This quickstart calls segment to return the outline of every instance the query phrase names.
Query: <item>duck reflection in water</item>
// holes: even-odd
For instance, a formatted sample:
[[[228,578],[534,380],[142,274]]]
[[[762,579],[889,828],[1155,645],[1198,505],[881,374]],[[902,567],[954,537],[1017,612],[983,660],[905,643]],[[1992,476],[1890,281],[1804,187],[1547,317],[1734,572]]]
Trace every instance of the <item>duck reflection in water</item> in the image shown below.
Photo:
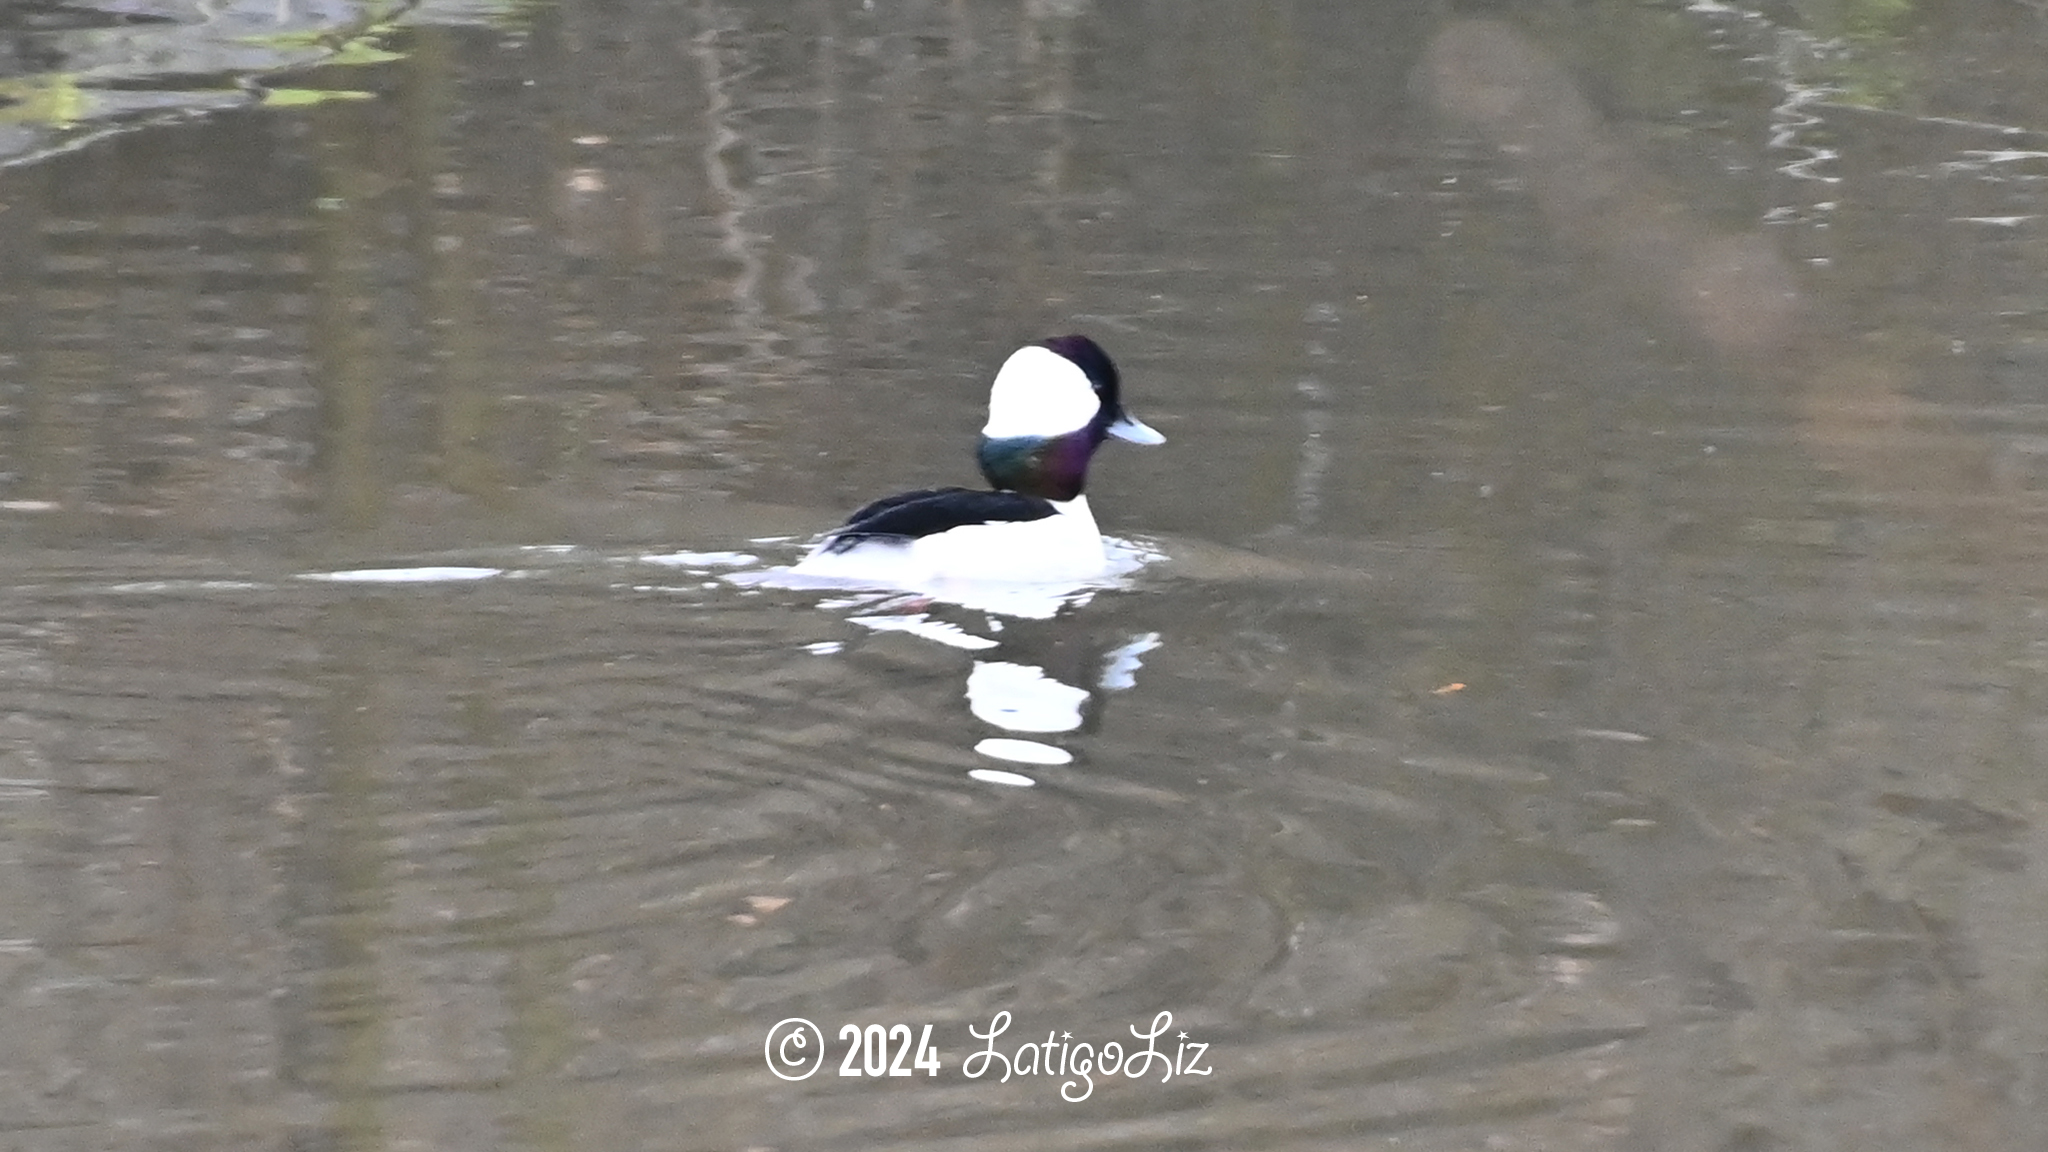
[[[1009,633],[1002,641],[975,633],[947,620],[932,618],[929,598],[862,605],[872,610],[848,617],[851,622],[871,630],[906,632],[946,646],[989,655],[974,661],[964,687],[971,713],[983,722],[1013,735],[991,736],[978,742],[974,750],[993,759],[1036,766],[1060,766],[1071,762],[1074,756],[1064,748],[1033,738],[1082,730],[1098,718],[1107,695],[1133,687],[1145,656],[1163,644],[1158,632],[1127,633],[1112,644],[1064,636],[1036,636],[1030,627],[1011,629],[993,615],[987,621],[989,631]],[[991,768],[974,770],[969,775],[986,782],[1028,787],[1036,781],[1019,773]],[[827,607],[850,607],[844,601]]]

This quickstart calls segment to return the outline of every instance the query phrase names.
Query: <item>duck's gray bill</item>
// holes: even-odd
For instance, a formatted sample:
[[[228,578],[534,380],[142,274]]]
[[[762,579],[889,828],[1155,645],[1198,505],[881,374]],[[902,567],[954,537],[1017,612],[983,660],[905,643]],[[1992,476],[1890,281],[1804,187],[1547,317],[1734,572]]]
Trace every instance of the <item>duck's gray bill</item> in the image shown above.
[[[1132,443],[1148,445],[1157,445],[1165,442],[1165,437],[1156,430],[1127,414],[1123,414],[1106,428],[1107,434]]]

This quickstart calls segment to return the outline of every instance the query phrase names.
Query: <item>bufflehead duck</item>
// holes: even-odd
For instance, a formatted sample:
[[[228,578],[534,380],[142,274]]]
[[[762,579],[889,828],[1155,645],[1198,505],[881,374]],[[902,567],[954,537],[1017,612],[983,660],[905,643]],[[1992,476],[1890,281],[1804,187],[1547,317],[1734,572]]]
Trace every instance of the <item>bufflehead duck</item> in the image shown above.
[[[980,436],[977,459],[991,491],[955,487],[908,492],[871,502],[829,533],[791,570],[799,575],[907,586],[948,579],[1041,583],[1095,578],[1104,574],[1109,563],[1097,525],[1082,494],[1090,457],[1108,436],[1145,445],[1164,443],[1164,436],[1122,410],[1117,368],[1103,349],[1085,335],[1051,337],[1015,351],[1002,365],[991,387],[988,418]]]

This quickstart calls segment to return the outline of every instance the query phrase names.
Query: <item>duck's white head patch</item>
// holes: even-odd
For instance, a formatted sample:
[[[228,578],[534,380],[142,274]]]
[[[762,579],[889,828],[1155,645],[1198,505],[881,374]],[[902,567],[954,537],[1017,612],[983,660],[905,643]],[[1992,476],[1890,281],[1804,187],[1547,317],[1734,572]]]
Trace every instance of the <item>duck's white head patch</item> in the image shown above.
[[[1046,347],[1031,344],[1013,353],[1003,364],[992,384],[988,419],[981,434],[996,439],[1026,436],[1060,436],[1083,428],[1096,418],[1101,404],[1088,377],[1074,362]]]

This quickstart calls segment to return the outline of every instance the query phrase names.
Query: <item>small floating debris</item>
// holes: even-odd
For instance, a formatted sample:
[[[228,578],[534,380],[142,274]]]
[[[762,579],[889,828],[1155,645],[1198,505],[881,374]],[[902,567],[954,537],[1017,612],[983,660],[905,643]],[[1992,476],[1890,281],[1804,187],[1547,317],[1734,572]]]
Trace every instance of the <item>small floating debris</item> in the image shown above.
[[[757,926],[765,917],[774,913],[791,902],[791,898],[779,896],[751,895],[744,898],[744,902],[748,907],[749,911],[730,914],[725,918],[730,922],[747,927]]]
[[[342,583],[397,584],[475,581],[502,576],[505,570],[497,568],[461,566],[422,566],[418,567],[350,570],[299,574],[300,579]]]
[[[841,652],[845,646],[841,641],[821,641],[801,646],[802,650],[813,655],[832,655]]]
[[[1060,748],[1034,741],[1011,738],[985,738],[974,746],[976,752],[989,757],[1019,763],[1049,766],[1065,765],[1073,762],[1072,754]]]
[[[1463,691],[1469,686],[1463,682],[1451,682],[1431,690],[1432,694],[1440,696],[1448,695]]]

